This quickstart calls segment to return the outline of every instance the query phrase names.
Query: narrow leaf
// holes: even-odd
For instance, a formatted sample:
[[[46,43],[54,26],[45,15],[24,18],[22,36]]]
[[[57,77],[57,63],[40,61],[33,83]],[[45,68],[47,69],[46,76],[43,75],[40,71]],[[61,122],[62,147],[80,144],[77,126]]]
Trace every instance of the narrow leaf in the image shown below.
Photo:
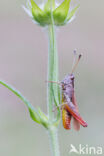
[[[30,108],[28,108],[29,110],[30,116],[32,119],[34,121],[40,124],[41,124],[41,120],[39,115],[36,110],[34,110]]]
[[[41,10],[38,6],[34,1],[35,0],[31,0],[32,13],[35,20],[36,21],[41,25],[43,25],[44,26],[47,22],[48,24],[48,18],[46,14],[45,14],[43,10]]]
[[[38,108],[38,112],[41,119],[41,124],[46,128],[48,128],[49,124],[47,116],[42,112],[40,108]]]
[[[0,80],[0,84],[7,88],[18,97],[20,98],[18,99],[21,99],[26,105],[27,106],[30,113],[30,116],[35,122],[40,123],[41,123],[40,117],[37,111],[30,103],[21,93],[11,86],[4,82]]]
[[[51,3],[51,0],[47,0],[47,1],[44,7],[44,12],[45,10],[46,14],[50,16],[51,12],[51,8],[53,11],[55,8],[55,1],[53,0]]]
[[[70,5],[70,1],[72,0],[64,0],[59,7],[56,8],[53,13],[54,19],[56,25],[61,25],[63,22],[64,24],[64,22],[67,17]]]
[[[38,112],[41,117],[44,121],[48,121],[48,117],[42,112],[40,108],[38,108]]]
[[[70,12],[69,13],[67,17],[66,22],[68,22],[75,14],[80,5],[78,5]]]

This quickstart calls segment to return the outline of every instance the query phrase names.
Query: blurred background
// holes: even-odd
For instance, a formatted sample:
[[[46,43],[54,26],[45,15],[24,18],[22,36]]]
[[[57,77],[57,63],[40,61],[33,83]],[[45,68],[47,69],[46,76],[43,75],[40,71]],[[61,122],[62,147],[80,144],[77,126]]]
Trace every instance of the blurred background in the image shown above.
[[[82,128],[78,133],[73,130],[69,131],[64,130],[61,122],[59,129],[59,138],[61,155],[68,156],[71,143],[77,147],[81,144],[95,147],[100,146],[104,148],[104,0],[86,0],[88,1],[80,0],[80,8],[77,14],[77,18],[70,24],[64,27],[61,27],[57,32],[57,38],[59,58],[60,80],[62,80],[67,73],[70,73],[73,59],[73,50],[77,49],[78,53],[83,53],[83,57],[75,73],[75,80],[76,94],[80,112],[83,117],[88,123],[88,128]],[[47,71],[48,38],[45,30],[34,24],[24,11],[21,6],[27,2],[24,0],[6,0],[4,1],[0,1],[0,78],[18,89],[23,95],[27,97],[32,104],[36,107],[40,107],[45,112],[47,112],[46,107],[46,83],[45,83]],[[31,156],[29,155],[40,156],[44,155],[48,156],[50,155],[49,144],[47,133],[43,127],[35,123],[30,119],[28,111],[25,105],[18,98],[5,88],[0,85],[0,156]]]

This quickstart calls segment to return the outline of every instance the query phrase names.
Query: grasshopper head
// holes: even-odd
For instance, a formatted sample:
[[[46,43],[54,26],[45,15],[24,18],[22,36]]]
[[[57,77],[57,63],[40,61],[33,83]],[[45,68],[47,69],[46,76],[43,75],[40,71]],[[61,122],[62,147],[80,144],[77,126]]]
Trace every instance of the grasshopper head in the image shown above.
[[[74,77],[75,78],[73,74],[70,74],[66,75],[64,79],[63,79],[61,83],[63,87],[70,85],[72,85],[74,81]]]

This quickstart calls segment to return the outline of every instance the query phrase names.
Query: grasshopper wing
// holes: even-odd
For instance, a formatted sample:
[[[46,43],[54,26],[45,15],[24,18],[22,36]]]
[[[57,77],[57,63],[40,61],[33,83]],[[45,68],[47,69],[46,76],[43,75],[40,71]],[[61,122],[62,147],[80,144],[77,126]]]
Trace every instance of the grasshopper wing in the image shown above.
[[[73,123],[74,129],[78,131],[79,129],[80,131],[80,125],[79,121],[74,118],[73,119]],[[78,112],[78,107],[77,102],[75,97],[75,93],[73,93],[72,98],[72,103],[73,103],[75,107],[77,112]]]
[[[83,127],[87,127],[88,126],[86,122],[84,121],[76,110],[76,108],[74,104],[70,101],[71,102],[67,102],[69,103],[64,105],[66,106],[64,106],[67,111],[68,112],[80,123]]]

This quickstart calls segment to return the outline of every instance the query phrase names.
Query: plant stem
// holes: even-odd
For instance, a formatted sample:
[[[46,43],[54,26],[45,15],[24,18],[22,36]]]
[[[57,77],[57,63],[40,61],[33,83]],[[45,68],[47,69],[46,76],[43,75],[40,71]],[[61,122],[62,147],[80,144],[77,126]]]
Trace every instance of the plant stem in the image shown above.
[[[57,129],[58,128],[54,127],[50,129],[49,132],[50,145],[51,147],[52,156],[60,156],[59,146],[57,133]]]
[[[48,130],[51,146],[51,148],[52,156],[60,156],[59,148],[59,144],[57,135],[58,127],[54,125],[53,126],[53,121],[55,120],[54,116],[54,112],[52,111],[53,109],[53,103],[57,106],[59,105],[60,101],[59,86],[57,84],[53,83],[48,83],[47,90],[47,99],[48,97],[47,102],[48,114],[50,125]],[[48,81],[53,81],[58,82],[58,57],[56,43],[56,39],[54,23],[52,8],[53,9],[54,0],[50,0],[51,4],[50,2],[51,16],[51,23],[48,27],[49,44],[48,61]],[[59,116],[60,118],[60,115]]]
[[[53,25],[49,25],[48,29],[49,39],[49,45],[48,62],[48,81],[54,81],[58,82],[58,60],[56,44],[56,38],[55,34],[54,25],[52,24]],[[48,113],[50,124],[51,125],[52,125],[52,121],[54,120],[54,112],[52,111],[53,109],[53,104],[56,100],[56,105],[60,104],[59,103],[58,92],[59,91],[58,88],[60,86],[56,85],[58,84],[48,83],[47,92],[47,96],[48,100],[47,103],[48,109]],[[60,156],[59,147],[58,139],[57,134],[58,128],[54,126],[50,126],[52,128],[49,128],[49,136],[51,144],[51,146],[52,156]]]
[[[55,45],[55,39],[54,41],[55,37],[55,35],[54,37],[55,33],[54,34],[52,26],[51,24],[48,28],[49,42],[49,46],[48,61],[48,81],[54,81],[53,78],[54,64],[54,53],[56,53],[56,49],[54,43]],[[53,101],[54,103],[53,98],[53,84],[52,83],[48,83],[48,88],[47,92],[48,96],[47,94],[48,100],[48,111],[49,119],[52,120],[53,120],[53,116],[54,118],[53,114],[52,109],[53,111]]]
[[[49,44],[48,60],[48,81],[54,81],[58,82],[58,56],[57,54],[56,39],[55,31],[54,22],[52,9],[52,5],[54,2],[54,0],[50,0],[51,4],[50,2],[51,15],[50,13],[51,19],[51,23],[48,27]],[[49,83],[48,82],[47,93],[48,102],[47,100],[48,107],[47,105],[48,109],[48,111],[49,119],[52,121],[54,118],[54,113],[52,112],[53,108],[53,101],[56,105],[57,106],[58,106],[60,102],[59,90],[59,86],[57,84]]]

